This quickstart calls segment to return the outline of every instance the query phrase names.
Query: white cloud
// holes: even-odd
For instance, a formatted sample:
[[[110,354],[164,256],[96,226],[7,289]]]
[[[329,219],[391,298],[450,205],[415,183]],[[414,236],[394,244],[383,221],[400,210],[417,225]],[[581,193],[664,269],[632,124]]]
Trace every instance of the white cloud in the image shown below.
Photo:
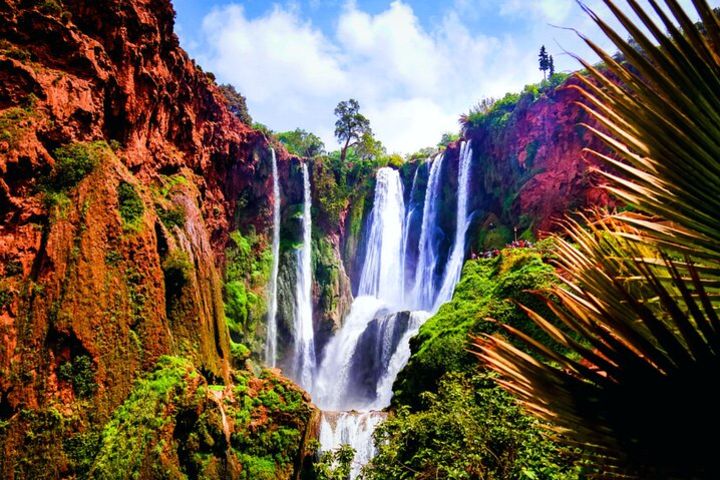
[[[250,111],[254,118],[279,131],[300,127],[319,134],[330,148],[335,148],[333,110],[338,101],[356,97],[377,135],[390,151],[408,152],[436,143],[443,132],[458,129],[457,117],[483,97],[497,97],[540,79],[536,58],[539,45],[544,43],[555,57],[559,70],[577,68],[576,62],[563,54],[559,46],[586,55],[588,51],[573,32],[554,28],[549,24],[572,25],[599,38],[589,18],[584,15],[574,0],[458,0],[439,9],[440,17],[429,25],[420,21],[409,4],[395,0],[383,11],[372,15],[350,0],[340,9],[333,31],[326,33],[306,19],[297,3],[276,5],[263,16],[250,19],[241,5],[230,5],[215,9],[204,19],[200,45],[190,48],[204,67],[214,72],[220,81],[234,84],[248,99]],[[513,23],[513,31],[490,34],[470,31],[468,23],[483,15]],[[587,0],[591,6],[602,9],[601,0]],[[312,0],[311,10],[319,8],[324,0]]]

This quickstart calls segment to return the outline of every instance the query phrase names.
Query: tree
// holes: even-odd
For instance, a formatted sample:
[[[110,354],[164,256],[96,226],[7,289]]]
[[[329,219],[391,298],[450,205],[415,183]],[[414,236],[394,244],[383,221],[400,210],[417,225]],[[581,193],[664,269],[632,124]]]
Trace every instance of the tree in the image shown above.
[[[290,153],[300,156],[310,158],[323,154],[325,150],[325,145],[319,137],[312,133],[299,128],[292,131],[282,132],[277,135],[278,140],[285,146]]]
[[[550,60],[544,45],[542,45],[539,54],[539,68],[543,73],[545,79],[547,79],[547,72],[550,67]]]
[[[720,82],[714,72],[720,71],[720,22],[705,0],[692,2],[705,26],[709,43],[690,20],[696,13],[685,12],[674,0],[660,27],[640,6],[636,22],[615,9],[616,19],[644,50],[641,55],[600,17],[591,15],[628,61],[619,64],[606,51],[596,48],[609,73],[583,61],[592,78],[579,77],[580,85],[572,87],[586,99],[584,108],[600,126],[585,125],[614,152],[586,151],[612,171],[602,173],[610,192],[634,207],[632,212],[601,212],[564,222],[567,238],[557,238],[556,259],[564,285],[551,288],[547,303],[567,329],[562,331],[537,312],[526,310],[535,323],[555,340],[544,342],[508,327],[508,332],[547,361],[531,358],[506,339],[497,336],[478,339],[481,358],[504,377],[500,384],[517,396],[528,411],[550,424],[569,443],[583,446],[611,478],[705,479],[717,477],[717,447],[706,439],[715,437],[720,429],[720,413],[715,382],[720,374],[720,330],[718,286],[720,282],[720,145]],[[553,345],[563,345],[573,350],[575,355],[560,355]],[[645,79],[672,79],[657,82]]]
[[[378,158],[386,154],[386,150],[383,144],[373,136],[372,131],[365,131],[362,135],[354,147],[353,147],[358,157],[362,160],[369,160]]]
[[[245,97],[238,92],[233,85],[227,84],[219,85],[219,88],[225,99],[230,112],[234,114],[239,120],[247,125],[252,125],[253,122],[248,110]]]
[[[548,78],[552,78],[555,74],[554,60],[552,55],[550,55],[549,58],[548,69],[549,71]]]
[[[445,148],[451,143],[459,140],[460,139],[460,135],[456,133],[448,132],[442,134],[442,136],[440,141],[437,146],[439,148]]]
[[[354,99],[350,99],[347,101],[341,101],[335,109],[334,113],[338,118],[335,124],[335,136],[343,145],[341,152],[341,161],[345,160],[348,148],[359,143],[365,133],[372,135],[369,120],[363,115],[359,111],[360,106],[358,101]]]

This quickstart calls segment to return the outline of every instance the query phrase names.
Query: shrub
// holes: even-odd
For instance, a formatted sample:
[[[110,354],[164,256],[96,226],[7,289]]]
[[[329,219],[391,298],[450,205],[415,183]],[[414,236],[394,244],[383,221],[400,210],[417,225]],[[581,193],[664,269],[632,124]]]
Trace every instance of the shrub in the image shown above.
[[[40,11],[48,15],[60,15],[62,12],[62,5],[56,0],[43,0],[39,3],[38,7]]]
[[[247,125],[253,125],[253,122],[247,107],[246,98],[238,92],[233,85],[227,84],[219,85],[219,89],[223,95],[227,103],[229,110],[242,122]]]
[[[27,124],[33,114],[34,110],[32,106],[25,107],[11,107],[0,113],[0,141],[6,141],[11,147],[15,147],[23,131],[27,128]],[[20,51],[14,47],[9,50],[3,50],[2,53],[15,58],[18,56],[10,53]],[[22,60],[23,58],[17,58]],[[19,56],[24,57],[24,55]]]
[[[423,408],[415,412],[403,406],[377,428],[374,437],[378,454],[363,471],[364,480],[427,478],[450,478],[458,480],[492,479],[549,480],[568,480],[580,478],[576,458],[561,450],[543,435],[541,426],[533,419],[523,414],[510,395],[497,387],[489,373],[469,372],[447,374],[441,379],[438,394],[426,393],[422,395]]]
[[[63,146],[55,149],[54,154],[56,161],[53,170],[45,183],[48,188],[57,192],[62,191],[67,191],[75,186],[96,168],[109,151],[107,143],[103,141],[99,141],[90,143],[84,142],[78,142]]]
[[[164,274],[166,291],[176,292],[180,290],[190,281],[192,273],[194,269],[187,252],[177,249],[170,252],[163,262],[162,266]]]
[[[129,183],[122,181],[118,188],[118,201],[120,214],[126,228],[131,229],[136,229],[141,219],[144,212],[144,205],[142,200],[133,186]]]
[[[77,356],[70,361],[62,363],[59,367],[58,374],[58,378],[71,384],[76,395],[80,397],[89,397],[96,391],[97,387],[95,380],[95,367],[91,358],[89,355],[82,354]]]

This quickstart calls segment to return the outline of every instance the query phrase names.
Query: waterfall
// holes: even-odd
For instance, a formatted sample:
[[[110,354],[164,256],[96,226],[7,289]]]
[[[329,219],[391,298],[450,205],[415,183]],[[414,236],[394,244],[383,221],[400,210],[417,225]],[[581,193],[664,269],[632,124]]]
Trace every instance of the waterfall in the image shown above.
[[[356,479],[361,469],[375,454],[372,436],[375,427],[387,416],[380,411],[390,406],[393,382],[410,357],[410,340],[438,307],[451,296],[460,273],[465,251],[465,236],[468,226],[468,191],[469,165],[472,154],[469,143],[461,145],[457,201],[457,229],[447,268],[437,266],[440,232],[439,215],[442,187],[440,175],[445,155],[436,156],[430,163],[424,199],[416,193],[418,174],[416,170],[409,199],[405,204],[399,173],[391,168],[381,168],[377,173],[373,208],[369,218],[365,258],[361,271],[358,294],[341,328],[329,341],[315,377],[311,392],[315,402],[322,410],[320,440],[322,450],[327,451],[349,443],[356,451],[350,478]],[[411,225],[420,225],[420,236],[408,241]],[[418,258],[414,270],[408,258],[415,255],[416,247]],[[435,281],[438,270],[446,272],[441,281]]]
[[[436,157],[432,163],[430,170],[423,210],[423,214],[419,247],[419,256],[415,274],[412,298],[415,308],[421,310],[430,310],[435,304],[435,294],[434,281],[437,257],[437,246],[435,230],[437,229],[437,205],[442,187],[439,179],[444,157],[444,153]]]
[[[430,316],[430,312],[420,311],[416,311],[409,314],[409,321],[407,327],[394,350],[386,365],[384,373],[377,384],[376,391],[376,398],[372,406],[373,410],[379,410],[384,409],[390,406],[392,395],[392,386],[398,374],[407,363],[411,355],[410,343],[410,339],[417,334],[421,326]]]
[[[433,311],[437,311],[440,306],[451,299],[455,286],[460,278],[465,256],[465,238],[469,224],[468,199],[470,168],[472,154],[471,141],[463,142],[460,149],[458,171],[458,185],[456,214],[457,218],[455,239],[451,253],[446,264],[443,282],[439,293],[434,304]]]
[[[347,393],[350,381],[352,358],[360,338],[370,322],[384,310],[384,303],[379,299],[369,296],[362,296],[355,299],[341,329],[329,342],[325,350],[325,355],[318,372],[312,393],[314,401],[323,410],[349,410],[362,408],[362,406],[353,403],[348,397]]]
[[[377,425],[386,418],[386,414],[381,412],[323,412],[321,419],[319,440],[325,451],[335,449],[344,444],[350,445],[356,452],[351,468],[350,478],[357,478],[362,468],[376,453],[372,439],[372,435]]]
[[[376,184],[370,231],[367,243],[366,257],[362,271],[358,294],[361,296],[370,295],[385,301],[390,305],[399,305],[403,298],[403,279],[404,265],[403,258],[404,222],[405,210],[401,180],[398,171],[388,167],[378,169],[376,176]]]
[[[415,279],[409,275],[414,275],[415,269],[415,264],[411,260],[411,255],[415,252],[410,250],[417,245],[411,245],[413,220],[416,213],[416,208],[414,201],[417,189],[417,183],[420,166],[419,164],[415,171],[409,197],[407,204],[407,212],[405,216],[403,227],[404,236],[402,249],[403,269],[403,301],[407,303],[407,287],[410,283],[410,281]]]
[[[280,227],[281,204],[279,180],[276,155],[275,150],[271,148],[273,187],[273,232],[272,255],[272,266],[271,277],[269,287],[269,304],[267,316],[267,333],[265,353],[265,361],[268,366],[275,367],[277,359],[277,308],[278,304],[277,295],[277,288],[279,265]]]
[[[316,361],[315,353],[312,304],[312,268],[311,259],[312,249],[311,240],[312,236],[311,213],[312,204],[309,175],[307,164],[302,164],[304,191],[303,229],[303,241],[302,246],[297,252],[297,272],[296,301],[294,331],[294,360],[293,364],[295,380],[305,389],[310,389],[312,385]]]

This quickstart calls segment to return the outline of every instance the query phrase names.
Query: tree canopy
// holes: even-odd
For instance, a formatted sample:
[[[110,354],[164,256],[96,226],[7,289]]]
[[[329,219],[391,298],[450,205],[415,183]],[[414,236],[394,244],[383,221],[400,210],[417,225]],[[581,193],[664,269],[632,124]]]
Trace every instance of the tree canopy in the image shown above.
[[[299,128],[291,131],[281,132],[276,135],[278,139],[286,148],[290,153],[304,157],[315,157],[325,153],[325,146],[323,141],[316,135]]]
[[[335,136],[343,146],[341,150],[341,160],[345,160],[348,148],[359,143],[365,134],[372,136],[372,132],[369,120],[359,112],[360,106],[358,101],[354,99],[350,99],[347,101],[341,101],[333,111],[338,118],[335,124]]]

